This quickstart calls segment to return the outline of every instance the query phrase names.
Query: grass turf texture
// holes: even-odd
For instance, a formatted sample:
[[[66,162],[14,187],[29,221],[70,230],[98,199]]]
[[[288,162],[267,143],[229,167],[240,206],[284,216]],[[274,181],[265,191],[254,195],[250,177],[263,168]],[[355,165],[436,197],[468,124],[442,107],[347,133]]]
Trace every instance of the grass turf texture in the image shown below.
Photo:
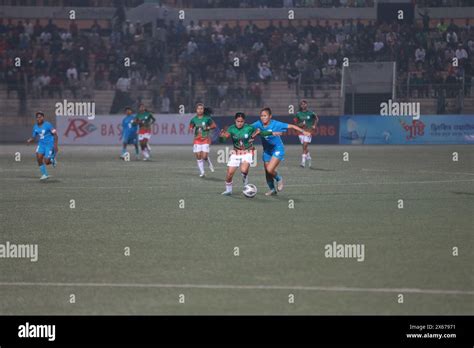
[[[53,178],[44,183],[38,180],[40,174],[34,159],[34,146],[2,145],[0,152],[1,197],[0,202],[1,231],[0,243],[38,243],[39,258],[36,264],[24,259],[0,259],[0,314],[470,314],[474,313],[473,272],[474,155],[471,146],[312,146],[313,168],[300,169],[300,146],[287,146],[286,160],[278,167],[287,185],[277,197],[265,197],[266,187],[260,153],[257,167],[250,170],[250,181],[260,190],[255,198],[247,199],[240,192],[242,185],[239,173],[234,178],[234,197],[220,196],[224,188],[225,164],[217,162],[217,152],[223,146],[211,146],[211,154],[216,170],[200,179],[191,146],[153,146],[151,162],[119,160],[120,147],[61,147],[58,168],[47,167]],[[365,244],[365,260],[325,258],[324,246],[333,242]],[[76,294],[76,304],[69,304],[69,294]],[[23,154],[20,162],[14,162],[15,151]],[[459,152],[459,162],[452,162],[453,151]],[[288,303],[288,294],[295,294],[295,304]],[[342,161],[344,151],[349,152],[349,162]],[[398,209],[398,199],[404,199],[404,209]],[[451,255],[454,246],[459,247],[459,256]],[[185,294],[185,304],[179,304],[179,294]],[[404,303],[398,304],[398,294],[404,294]],[[76,209],[70,209],[70,199],[75,199]],[[130,256],[124,256],[124,247],[130,247]],[[294,200],[294,209],[289,209],[289,200]],[[233,256],[236,245],[241,255]],[[178,208],[182,198],[186,207]]]

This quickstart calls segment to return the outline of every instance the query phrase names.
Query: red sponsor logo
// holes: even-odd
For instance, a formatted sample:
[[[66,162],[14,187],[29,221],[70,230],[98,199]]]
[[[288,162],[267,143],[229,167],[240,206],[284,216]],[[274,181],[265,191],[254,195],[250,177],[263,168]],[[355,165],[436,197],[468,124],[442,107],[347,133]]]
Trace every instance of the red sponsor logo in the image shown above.
[[[321,126],[317,126],[315,130],[309,129],[304,129],[311,132],[313,136],[326,137],[332,137],[336,135],[337,134],[337,130],[335,126],[331,125],[319,125]],[[300,135],[300,132],[297,131],[292,129],[289,129],[287,133],[289,135]]]
[[[407,123],[403,121],[400,121],[400,123],[403,128],[406,132],[407,133],[406,138],[407,140],[411,140],[416,138],[418,136],[423,136],[424,134],[425,124],[421,121],[417,120],[413,120],[411,123]]]
[[[74,135],[73,140],[83,137],[89,134],[95,130],[97,130],[95,126],[84,119],[71,119],[69,122],[68,126],[64,134],[65,137],[69,137],[69,134],[72,132]]]

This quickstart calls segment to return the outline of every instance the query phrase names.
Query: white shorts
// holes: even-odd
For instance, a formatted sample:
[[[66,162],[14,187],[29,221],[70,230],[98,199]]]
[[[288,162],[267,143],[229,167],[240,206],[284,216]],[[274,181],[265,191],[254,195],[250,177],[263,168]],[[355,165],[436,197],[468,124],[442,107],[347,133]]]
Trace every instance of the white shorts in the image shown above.
[[[231,154],[231,155],[227,164],[227,166],[232,167],[238,167],[244,162],[251,164],[253,163],[253,154],[251,153],[247,153],[245,154],[239,154],[241,155],[235,154]]]
[[[151,132],[147,133],[138,134],[138,138],[140,142],[141,141],[145,139],[149,139],[147,140],[151,139]]]
[[[193,152],[195,153],[200,152],[204,152],[208,153],[210,152],[209,147],[210,149],[210,145],[208,144],[194,144],[193,147]]]
[[[301,144],[306,143],[304,142],[311,143],[312,140],[312,136],[299,135],[299,137]]]

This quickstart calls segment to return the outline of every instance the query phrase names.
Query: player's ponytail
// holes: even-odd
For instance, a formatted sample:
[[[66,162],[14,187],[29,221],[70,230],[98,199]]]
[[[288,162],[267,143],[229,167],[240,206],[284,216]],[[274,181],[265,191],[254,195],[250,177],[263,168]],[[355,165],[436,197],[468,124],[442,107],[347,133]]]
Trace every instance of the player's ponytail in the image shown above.
[[[204,115],[211,116],[213,112],[212,108],[210,107],[204,107]]]

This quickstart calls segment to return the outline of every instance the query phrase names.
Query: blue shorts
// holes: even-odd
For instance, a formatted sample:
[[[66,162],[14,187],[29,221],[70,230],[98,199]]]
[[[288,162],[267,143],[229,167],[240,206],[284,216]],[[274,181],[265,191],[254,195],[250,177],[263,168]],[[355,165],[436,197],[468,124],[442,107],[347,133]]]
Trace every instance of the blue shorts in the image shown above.
[[[37,148],[36,149],[36,153],[42,154],[45,158],[50,158],[54,157],[54,144],[38,144]]]
[[[264,149],[262,158],[263,160],[263,162],[269,162],[271,159],[271,157],[274,157],[282,161],[284,160],[285,152],[283,147],[276,147],[272,149]]]
[[[138,136],[136,133],[130,134],[128,134],[124,133],[123,136],[122,140],[123,144],[134,144],[134,145],[138,143]]]

